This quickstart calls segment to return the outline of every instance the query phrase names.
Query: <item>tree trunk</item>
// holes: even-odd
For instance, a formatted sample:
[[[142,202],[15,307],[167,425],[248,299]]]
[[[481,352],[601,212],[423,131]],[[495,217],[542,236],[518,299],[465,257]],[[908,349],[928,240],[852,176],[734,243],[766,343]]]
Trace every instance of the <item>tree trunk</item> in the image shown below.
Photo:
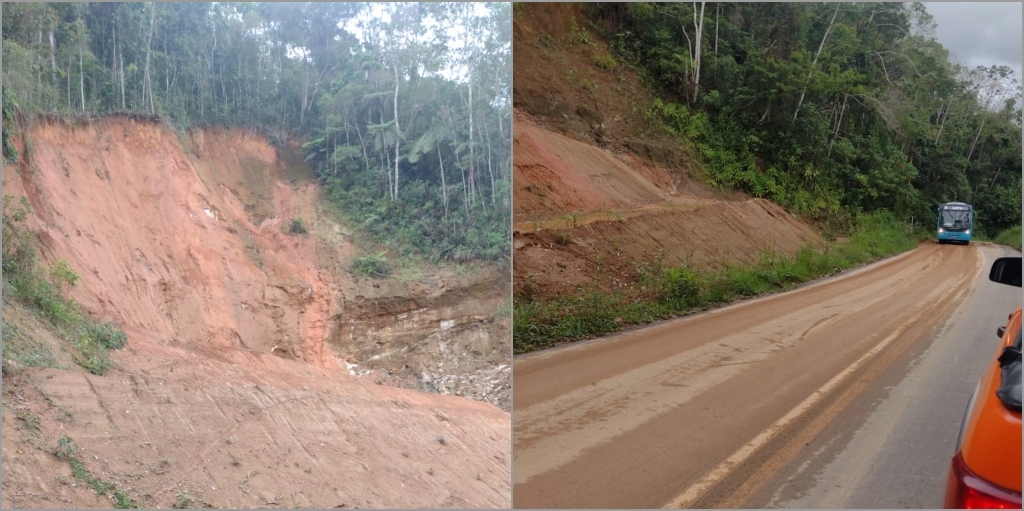
[[[155,19],[155,3],[150,1],[150,16],[149,29],[147,35],[147,42],[144,75],[143,108],[148,98],[151,114],[155,114],[155,109],[153,103],[152,91],[150,75],[150,60],[152,37]]]
[[[842,106],[836,126],[834,131],[832,139],[830,142],[827,157],[830,157],[831,152],[835,142],[838,138],[838,134],[841,128],[841,124],[843,117],[846,108],[849,95],[844,93],[844,102]]]
[[[80,87],[81,109],[82,113],[86,112],[85,111],[84,82],[83,59],[83,50],[81,44],[79,47],[79,57],[80,79]]]
[[[983,130],[985,123],[986,119],[983,119],[978,131],[977,135],[972,143],[969,153],[966,160],[965,167],[965,173],[968,166],[976,144]]]
[[[717,56],[718,51],[719,33],[719,22],[720,8],[721,2],[716,2],[716,8],[715,31],[715,37],[714,52]]]
[[[370,171],[368,156],[366,150],[366,145],[362,136],[361,131],[358,126],[356,126],[357,134],[359,137],[362,153],[364,157],[364,161],[367,173],[368,175]]]
[[[55,58],[55,39],[54,32],[51,28],[49,31],[50,59],[51,67],[51,79],[54,85],[56,85],[57,75],[57,70]]]
[[[476,191],[475,182],[475,159],[474,136],[473,100],[473,82],[472,71],[470,71],[468,83],[469,93],[468,111],[469,115],[469,147],[470,151],[469,170],[469,174],[470,198],[472,199]]]
[[[71,100],[70,83],[70,78],[71,74],[70,71],[72,67],[72,57],[70,54],[69,57],[66,76],[67,90],[67,106],[69,113],[72,108]]]
[[[705,2],[701,2],[700,14],[698,23],[696,7],[696,2],[694,2],[694,23],[696,36],[695,37],[696,41],[694,51],[694,58],[695,66],[693,76],[694,85],[693,98],[694,103],[696,104],[699,92],[700,71],[701,63],[701,52]]]
[[[841,3],[837,3],[836,9],[828,27],[823,37],[818,49],[812,62],[812,64],[807,76],[807,80],[809,81],[816,66],[817,61],[821,53],[828,36],[836,18]],[[805,98],[807,87],[805,86],[802,91],[799,101],[794,113],[793,122],[796,121],[799,111]]]
[[[483,122],[484,128],[485,142],[487,146],[487,164],[491,187],[492,205],[496,203],[494,174],[492,168],[491,144],[490,143],[489,130],[487,129],[486,114]]]
[[[950,100],[945,106],[943,110],[939,112],[941,117],[939,129],[935,141],[935,146],[938,147],[939,142],[943,129],[945,122],[948,117],[952,101]]]
[[[449,220],[449,213],[448,200],[446,190],[446,184],[442,158],[440,144],[436,144],[436,149],[438,154],[440,170],[440,174],[442,183],[442,189],[443,201],[445,212],[445,222],[447,223]]]
[[[394,188],[392,196],[392,200],[398,200],[399,186],[399,153],[401,134],[399,123],[398,98],[399,90],[399,76],[397,66],[397,61],[393,65],[395,78],[394,109],[395,135],[396,133],[395,147]]]

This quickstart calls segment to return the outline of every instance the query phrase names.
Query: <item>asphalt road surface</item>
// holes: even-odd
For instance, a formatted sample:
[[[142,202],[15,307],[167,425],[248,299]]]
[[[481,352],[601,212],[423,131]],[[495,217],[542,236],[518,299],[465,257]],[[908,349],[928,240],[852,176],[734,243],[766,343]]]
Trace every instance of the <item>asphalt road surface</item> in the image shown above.
[[[964,408],[978,377],[998,348],[995,330],[1021,301],[1020,289],[987,282],[988,267],[995,257],[1014,253],[1006,248],[976,244],[967,247],[924,244],[915,251],[792,291],[592,341],[519,357],[514,361],[513,445],[513,505],[518,508],[797,507],[938,507]]]

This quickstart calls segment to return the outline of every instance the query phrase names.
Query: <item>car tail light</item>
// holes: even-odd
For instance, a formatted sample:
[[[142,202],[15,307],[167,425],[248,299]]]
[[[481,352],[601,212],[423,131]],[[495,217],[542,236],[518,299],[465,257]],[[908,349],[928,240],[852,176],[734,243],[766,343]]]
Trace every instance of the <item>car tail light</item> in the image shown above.
[[[994,485],[984,480],[972,472],[966,464],[960,451],[953,458],[947,486],[944,507],[948,509],[1022,509],[1021,494]]]

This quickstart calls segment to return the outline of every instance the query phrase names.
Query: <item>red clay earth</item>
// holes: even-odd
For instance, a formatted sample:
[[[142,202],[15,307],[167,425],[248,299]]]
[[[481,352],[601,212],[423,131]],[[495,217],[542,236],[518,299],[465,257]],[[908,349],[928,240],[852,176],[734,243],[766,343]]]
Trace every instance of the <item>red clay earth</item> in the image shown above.
[[[354,278],[346,272],[357,253],[348,230],[325,211],[317,185],[294,145],[277,150],[262,137],[237,129],[208,129],[183,137],[157,123],[109,117],[87,125],[37,121],[20,144],[23,162],[3,168],[3,194],[28,197],[34,211],[25,224],[39,235],[41,257],[48,265],[64,258],[82,278],[69,294],[89,311],[122,327],[130,339],[126,348],[111,354],[116,366],[104,376],[89,375],[65,361],[64,370],[27,368],[5,361],[3,413],[3,507],[111,507],[112,502],[73,480],[68,463],[52,455],[58,438],[67,435],[77,444],[79,457],[93,474],[118,486],[146,507],[167,507],[185,500],[194,506],[411,507],[508,507],[510,503],[509,322],[499,311],[508,300],[507,275],[495,266],[440,267],[383,281]],[[59,351],[53,340],[4,294],[4,320]],[[287,226],[301,216],[310,234],[289,235]],[[395,385],[470,396],[479,400],[401,389]]]
[[[726,262],[754,262],[767,249],[784,255],[796,252],[802,244],[822,241],[814,228],[770,202],[734,192],[718,190],[703,184],[703,168],[698,158],[683,143],[652,127],[644,118],[644,110],[654,99],[628,64],[618,61],[589,21],[586,4],[524,4],[518,7],[513,27],[514,75],[514,290],[516,298],[542,300],[579,294],[583,290],[608,291],[637,284],[642,266],[689,264],[698,269],[719,267]]]

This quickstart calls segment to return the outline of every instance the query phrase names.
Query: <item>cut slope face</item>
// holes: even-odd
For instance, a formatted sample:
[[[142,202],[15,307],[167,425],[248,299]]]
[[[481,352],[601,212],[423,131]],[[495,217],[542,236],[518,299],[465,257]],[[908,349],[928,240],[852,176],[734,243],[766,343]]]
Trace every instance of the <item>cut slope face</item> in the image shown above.
[[[608,291],[631,284],[639,277],[637,264],[646,263],[673,266],[685,264],[698,269],[714,269],[726,262],[755,263],[765,249],[782,254],[794,254],[804,243],[821,241],[815,230],[769,201],[716,192],[689,180],[674,180],[667,171],[626,154],[616,156],[604,149],[570,139],[533,124],[521,115],[515,126],[515,183],[514,278],[516,295],[542,299],[576,294],[580,287]]]
[[[113,355],[120,368],[101,378],[70,371],[27,369],[4,379],[4,445],[4,505],[29,506],[103,505],[76,488],[55,488],[49,474],[68,476],[67,464],[35,448],[51,449],[61,434],[75,439],[90,469],[126,486],[147,507],[169,506],[178,491],[191,487],[191,496],[215,507],[271,505],[275,498],[297,493],[296,506],[479,507],[509,505],[509,414],[487,403],[381,386],[380,382],[474,397],[508,408],[509,385],[507,320],[497,314],[508,295],[501,269],[481,265],[464,270],[434,268],[415,281],[353,280],[346,272],[356,254],[347,229],[324,211],[319,189],[295,148],[274,149],[264,138],[238,130],[213,129],[194,133],[183,142],[173,131],[147,121],[109,118],[87,126],[40,122],[27,134],[31,151],[19,168],[4,166],[3,194],[28,196],[34,212],[25,223],[38,234],[45,262],[65,259],[82,278],[70,294],[98,317],[116,322],[129,336],[128,348]],[[18,428],[12,406],[20,406],[41,418],[41,428]],[[220,469],[231,437],[243,442],[232,451],[239,462]],[[286,232],[294,218],[302,218],[311,232],[306,236]],[[263,474],[265,490],[255,491],[256,471]],[[382,303],[408,304],[403,307],[377,307]]]
[[[630,66],[616,58],[609,44],[598,34],[586,4],[524,4],[517,7],[513,36],[514,66],[514,294],[521,299],[543,300],[580,294],[581,290],[611,291],[638,284],[643,268],[686,264],[699,269],[718,268],[724,263],[755,262],[764,249],[791,255],[803,244],[821,242],[816,230],[769,201],[753,199],[737,192],[714,189],[702,183],[703,168],[694,152],[679,140],[650,124],[643,114],[655,98]]]

